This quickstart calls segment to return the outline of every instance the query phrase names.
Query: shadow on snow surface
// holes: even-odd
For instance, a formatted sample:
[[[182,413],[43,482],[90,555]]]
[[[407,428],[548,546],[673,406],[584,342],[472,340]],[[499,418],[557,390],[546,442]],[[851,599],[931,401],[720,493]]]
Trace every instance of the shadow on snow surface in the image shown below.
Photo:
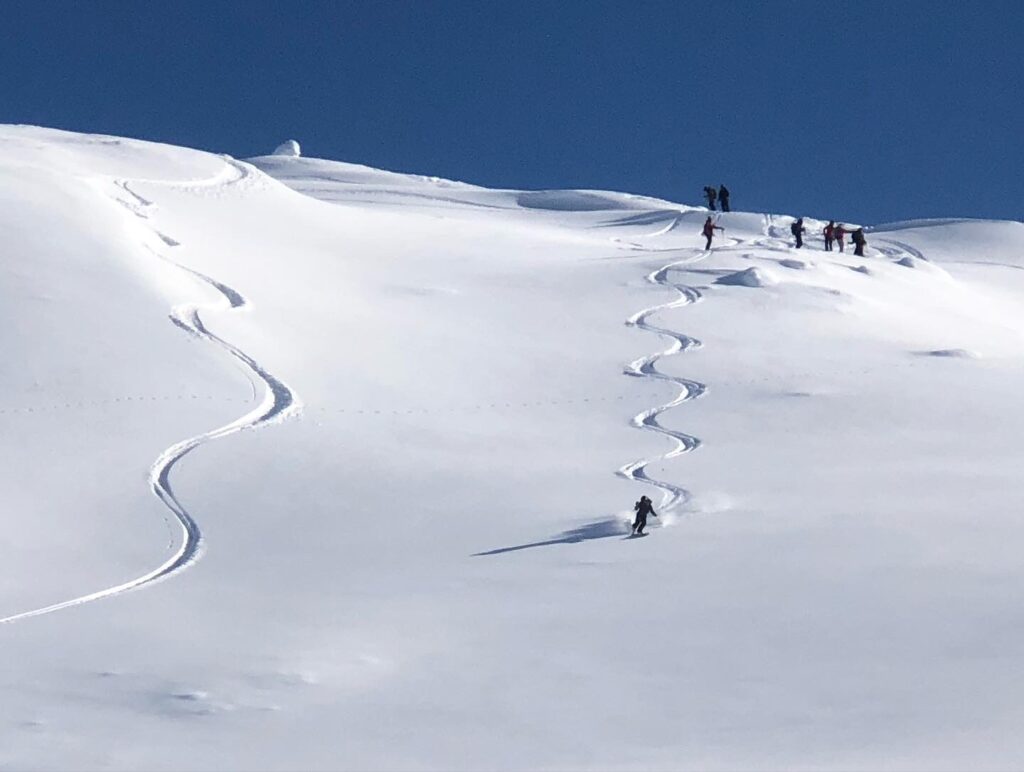
[[[591,540],[621,536],[630,538],[631,530],[628,523],[618,518],[607,518],[602,520],[586,524],[577,528],[565,531],[558,535],[547,540],[499,548],[473,554],[474,557],[495,555],[539,547],[577,543]]]

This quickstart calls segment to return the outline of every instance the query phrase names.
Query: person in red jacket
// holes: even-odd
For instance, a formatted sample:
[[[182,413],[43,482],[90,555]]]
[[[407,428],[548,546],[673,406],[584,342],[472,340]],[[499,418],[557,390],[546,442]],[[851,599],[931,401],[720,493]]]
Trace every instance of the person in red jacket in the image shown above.
[[[823,231],[825,243],[824,251],[832,251],[833,245],[835,225],[834,221],[829,221],[828,225],[826,225]]]
[[[844,237],[847,231],[844,228],[842,223],[838,223],[834,226],[833,235],[840,252],[844,252]]]
[[[712,242],[714,229],[716,229],[725,231],[723,227],[715,225],[712,221],[712,218],[709,216],[704,224],[702,232],[707,239],[706,250],[710,250]]]

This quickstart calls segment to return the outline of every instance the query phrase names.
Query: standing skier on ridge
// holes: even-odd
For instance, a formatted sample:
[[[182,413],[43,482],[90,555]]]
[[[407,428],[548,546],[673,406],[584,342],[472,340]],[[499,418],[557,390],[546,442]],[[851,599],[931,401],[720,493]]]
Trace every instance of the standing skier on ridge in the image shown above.
[[[729,190],[722,183],[717,194],[721,204],[721,212],[730,212],[729,196],[730,196]]]
[[[714,224],[710,215],[703,226],[702,233],[707,238],[707,243],[705,249],[710,251],[713,237],[713,233],[715,229],[721,230],[725,231],[723,227]]]
[[[842,223],[838,223],[834,226],[833,235],[840,252],[844,253],[844,237],[847,232]]]
[[[864,256],[864,248],[866,245],[866,239],[862,228],[857,228],[852,234],[851,239],[855,246],[855,250],[854,254],[858,256]]]
[[[632,532],[637,535],[644,535],[643,531],[647,524],[647,519],[648,515],[658,516],[654,509],[651,501],[647,496],[643,495],[639,501],[635,502],[634,507],[636,513],[636,517],[632,527]]]
[[[803,223],[803,218],[801,217],[791,224],[791,232],[794,236],[796,241],[796,248],[802,248],[803,244],[802,235],[806,230]]]
[[[833,240],[835,228],[835,222],[830,220],[828,224],[823,231],[825,246],[825,251],[832,251],[833,245]]]
[[[711,211],[715,211],[716,192],[713,186],[705,186],[703,190],[708,203],[708,207]]]

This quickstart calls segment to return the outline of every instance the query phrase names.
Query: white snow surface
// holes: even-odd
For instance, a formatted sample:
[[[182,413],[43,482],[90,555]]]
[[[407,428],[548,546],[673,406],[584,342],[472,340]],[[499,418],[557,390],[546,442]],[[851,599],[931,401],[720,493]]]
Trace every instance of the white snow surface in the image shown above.
[[[1020,672],[1024,664],[1023,543],[1024,225],[947,219],[870,228],[866,257],[821,251],[820,222],[807,219],[807,248],[792,248],[785,215],[725,213],[712,251],[703,251],[703,208],[608,191],[509,191],[282,154],[243,161],[168,145],[18,126],[0,126],[2,406],[4,528],[2,532],[0,769],[140,769],[1017,769],[1024,766]],[[628,538],[632,502],[649,493],[659,514],[646,538]]]

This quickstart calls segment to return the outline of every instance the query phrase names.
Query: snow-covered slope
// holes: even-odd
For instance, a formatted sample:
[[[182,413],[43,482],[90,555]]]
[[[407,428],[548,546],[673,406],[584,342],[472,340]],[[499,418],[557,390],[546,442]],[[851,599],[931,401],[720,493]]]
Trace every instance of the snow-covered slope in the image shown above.
[[[0,128],[2,399],[5,523],[2,533],[0,767],[22,769],[478,769],[1019,768],[1024,761],[1017,671],[1024,660],[1021,446],[1024,369],[1024,226],[1015,222],[929,221],[872,227],[866,257],[821,252],[820,223],[809,220],[807,249],[791,248],[788,216],[730,213],[711,253],[703,251],[704,210],[635,195],[595,191],[505,191],[300,157],[296,147],[247,162],[153,143],[11,126]],[[631,503],[648,492],[660,515],[646,538],[628,538]]]

